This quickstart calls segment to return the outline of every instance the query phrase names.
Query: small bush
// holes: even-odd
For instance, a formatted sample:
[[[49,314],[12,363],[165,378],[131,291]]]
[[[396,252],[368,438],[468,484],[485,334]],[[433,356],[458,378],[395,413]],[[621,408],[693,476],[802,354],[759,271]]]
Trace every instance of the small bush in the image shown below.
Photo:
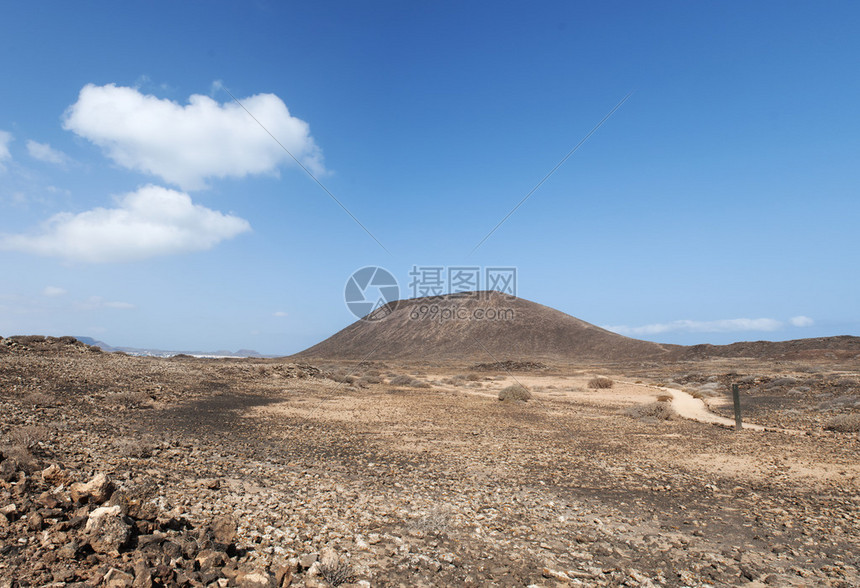
[[[765,385],[765,389],[769,390],[785,386],[791,386],[797,384],[797,379],[790,377],[782,377],[774,380]]]
[[[40,426],[24,426],[13,429],[9,434],[9,438],[14,448],[28,453],[35,448],[38,444],[46,439],[48,431],[47,428]]]
[[[589,380],[587,386],[591,389],[608,389],[614,387],[614,381],[607,377],[599,376],[600,377],[595,377]]]
[[[395,386],[413,386],[415,382],[413,378],[407,375],[398,375],[389,379],[389,384]]]
[[[653,403],[637,405],[627,408],[625,412],[628,416],[639,419],[648,420],[668,420],[674,417],[676,413],[669,402],[653,402]]]
[[[27,405],[35,407],[49,407],[54,405],[54,399],[50,396],[41,392],[33,392],[24,397],[23,401]]]
[[[448,512],[437,507],[433,509],[425,515],[410,522],[409,527],[418,532],[427,535],[431,535],[438,536],[448,532],[451,527],[451,518]]]
[[[383,380],[377,376],[365,375],[358,380],[358,384],[365,386],[373,384],[380,384]]]
[[[352,384],[356,381],[354,376],[341,373],[333,373],[328,376],[331,380],[339,383],[348,384]]]
[[[514,384],[503,388],[499,393],[497,398],[501,401],[520,401],[524,402],[529,400],[531,397],[529,390],[520,384]]]
[[[856,433],[860,432],[860,413],[855,413],[851,414],[844,414],[835,417],[828,422],[825,428],[832,431],[848,433]]]
[[[148,405],[151,401],[150,395],[142,391],[123,391],[111,395],[107,397],[107,400],[112,403],[122,406],[129,409],[142,407]]]
[[[336,556],[325,557],[320,561],[319,572],[325,580],[333,586],[338,586],[342,584],[353,582],[355,578],[354,571],[348,562]]]
[[[669,402],[674,398],[670,395],[666,394],[662,394],[657,396],[657,402]]]
[[[144,440],[126,437],[116,440],[114,444],[119,454],[125,457],[136,458],[147,458],[151,457],[153,449],[152,444]]]

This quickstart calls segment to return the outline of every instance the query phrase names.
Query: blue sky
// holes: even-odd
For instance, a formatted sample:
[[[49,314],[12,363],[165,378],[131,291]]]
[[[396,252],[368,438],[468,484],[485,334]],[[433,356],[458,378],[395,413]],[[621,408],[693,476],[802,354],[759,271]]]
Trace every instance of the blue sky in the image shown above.
[[[860,217],[860,38],[860,7],[854,3],[755,2],[363,3],[152,3],[136,4],[9,3],[0,10],[0,48],[4,71],[0,110],[0,334],[90,335],[116,345],[178,349],[252,348],[267,353],[293,353],[324,338],[355,320],[344,303],[344,287],[352,271],[369,264],[385,267],[396,276],[406,297],[412,266],[516,266],[518,295],[632,336],[675,344],[860,334],[857,222]],[[630,98],[476,251],[471,250],[613,107],[632,91]],[[379,246],[230,98],[229,91],[311,171],[389,251]]]

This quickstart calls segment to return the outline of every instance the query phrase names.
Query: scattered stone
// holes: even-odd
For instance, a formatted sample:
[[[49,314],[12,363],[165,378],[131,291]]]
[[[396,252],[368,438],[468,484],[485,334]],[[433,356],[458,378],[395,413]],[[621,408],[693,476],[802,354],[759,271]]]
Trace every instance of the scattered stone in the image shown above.
[[[212,521],[211,528],[215,543],[225,546],[230,544],[235,538],[237,530],[237,522],[230,516],[221,516]]]
[[[101,473],[85,484],[81,483],[73,483],[70,488],[70,495],[72,500],[77,503],[84,503],[88,501],[95,504],[101,504],[109,499],[112,489],[112,483],[105,474]]]
[[[111,507],[106,506],[95,509],[90,515],[86,524],[85,531],[89,537],[89,543],[93,550],[100,553],[118,556],[120,548],[124,546],[131,536],[131,526],[124,521],[120,506],[116,505]]]
[[[115,568],[111,568],[105,575],[103,579],[104,585],[108,588],[131,588],[134,582],[134,577],[130,574],[121,571]]]

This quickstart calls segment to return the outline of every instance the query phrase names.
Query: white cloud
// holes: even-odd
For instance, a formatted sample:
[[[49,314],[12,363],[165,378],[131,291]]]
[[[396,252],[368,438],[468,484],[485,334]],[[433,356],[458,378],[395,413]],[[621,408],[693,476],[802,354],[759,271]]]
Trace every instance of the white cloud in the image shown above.
[[[124,310],[129,309],[134,309],[135,305],[126,302],[112,301],[108,301],[102,305],[108,308]]]
[[[60,287],[52,286],[48,286],[43,290],[43,295],[47,297],[58,297],[67,294],[66,290]]]
[[[11,160],[11,154],[9,150],[9,145],[13,139],[13,135],[9,132],[0,130],[0,171],[6,170],[3,164],[3,161]]]
[[[289,314],[283,311],[277,311],[273,313],[274,318],[275,317],[285,317]]]
[[[76,303],[77,309],[87,311],[105,308],[121,310],[130,310],[135,308],[135,305],[125,302],[111,301],[107,301],[103,298],[99,296],[92,296],[86,301]]]
[[[205,188],[207,178],[242,177],[255,174],[276,173],[279,165],[293,162],[291,158],[266,131],[266,129],[312,172],[318,174],[324,172],[321,152],[311,136],[307,123],[291,115],[283,101],[274,94],[259,94],[239,99],[255,118],[233,101],[220,103],[204,95],[191,95],[187,105],[141,93],[138,89],[113,85],[98,86],[90,84],[81,89],[77,102],[68,108],[64,116],[64,127],[100,146],[106,155],[122,166],[156,175],[186,190]]]
[[[250,224],[244,219],[195,205],[187,194],[152,185],[147,185],[118,199],[117,208],[98,208],[77,214],[60,213],[50,218],[39,233],[0,236],[0,249],[13,250],[86,262],[123,262],[159,256],[210,249],[220,242],[250,230]]]
[[[796,327],[808,327],[814,325],[814,321],[812,318],[805,316],[801,315],[790,318],[790,323]]]
[[[42,161],[59,165],[66,165],[72,161],[66,154],[53,148],[48,143],[39,143],[29,139],[26,144],[29,155],[35,159]]]
[[[621,334],[631,336],[652,335],[670,332],[730,332],[753,331],[774,331],[779,329],[783,326],[780,321],[768,318],[759,318],[753,319],[743,318],[708,321],[679,320],[666,323],[659,323],[633,327],[623,325],[619,326],[607,326],[602,328]]]

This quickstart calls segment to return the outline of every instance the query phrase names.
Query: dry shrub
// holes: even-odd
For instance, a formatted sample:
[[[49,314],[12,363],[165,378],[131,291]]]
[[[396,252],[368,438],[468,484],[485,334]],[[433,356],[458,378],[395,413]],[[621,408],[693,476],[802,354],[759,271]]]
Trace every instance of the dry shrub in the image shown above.
[[[145,440],[127,437],[115,440],[114,444],[118,452],[121,456],[133,458],[148,458],[152,456],[153,447],[151,443]]]
[[[671,402],[672,398],[674,398],[670,395],[666,394],[662,394],[657,396],[657,402]]]
[[[593,378],[589,380],[587,386],[591,389],[608,389],[613,387],[614,381],[609,378],[601,376]]]
[[[847,433],[856,433],[860,432],[860,413],[855,413],[851,414],[847,414],[839,415],[830,420],[825,427],[828,430]]]
[[[652,402],[654,403],[636,405],[628,408],[625,411],[626,414],[634,418],[645,420],[668,420],[674,417],[676,413],[669,402]]]
[[[775,379],[765,385],[765,389],[769,389],[768,390],[785,386],[791,386],[797,384],[797,379],[790,377],[781,377],[776,379]]]
[[[339,383],[348,384],[353,384],[355,381],[355,377],[351,375],[340,373],[333,373],[329,375],[328,374],[328,378]]]
[[[108,396],[107,401],[129,409],[142,407],[148,405],[152,400],[146,392],[140,391],[122,391]]]
[[[414,386],[416,381],[411,377],[407,375],[398,375],[389,379],[389,384],[395,386]]]
[[[342,584],[354,582],[355,574],[350,564],[345,560],[335,555],[328,557],[323,557],[319,565],[319,573],[327,582],[333,586],[338,586]]]
[[[499,393],[497,398],[501,401],[511,401],[524,402],[529,400],[532,396],[528,389],[520,384],[514,384],[503,388]]]
[[[10,440],[14,446],[29,451],[36,447],[38,443],[45,440],[48,432],[46,427],[40,426],[24,426],[13,429],[9,434]]]
[[[410,522],[409,527],[414,530],[423,534],[439,536],[449,531],[451,527],[451,517],[449,512],[440,508],[436,507],[423,516]]]
[[[358,384],[363,386],[374,384],[379,384],[383,381],[379,376],[366,375],[358,380]]]
[[[55,404],[54,398],[42,392],[33,392],[24,397],[23,402],[27,405],[35,407],[49,407]]]

